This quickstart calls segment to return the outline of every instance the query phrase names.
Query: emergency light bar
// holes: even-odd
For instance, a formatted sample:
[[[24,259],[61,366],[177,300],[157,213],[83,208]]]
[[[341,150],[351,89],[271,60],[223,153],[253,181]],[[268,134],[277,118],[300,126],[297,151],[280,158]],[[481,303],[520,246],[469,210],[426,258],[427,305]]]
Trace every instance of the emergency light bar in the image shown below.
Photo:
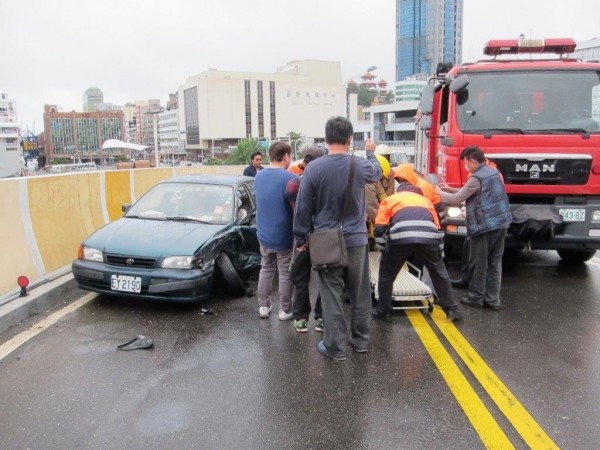
[[[553,39],[521,39],[499,40],[491,40],[487,42],[483,50],[484,54],[490,56],[495,56],[503,54],[536,53],[551,53],[562,54],[575,52],[576,42],[570,38],[555,38]]]

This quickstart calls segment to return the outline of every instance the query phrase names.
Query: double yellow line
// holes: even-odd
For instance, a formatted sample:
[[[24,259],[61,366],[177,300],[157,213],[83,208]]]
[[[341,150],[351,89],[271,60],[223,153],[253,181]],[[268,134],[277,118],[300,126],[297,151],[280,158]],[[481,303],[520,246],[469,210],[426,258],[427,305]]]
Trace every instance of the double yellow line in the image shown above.
[[[539,425],[523,406],[478,354],[452,323],[446,319],[445,315],[437,306],[431,316],[433,321],[449,343],[490,397],[530,448],[535,449],[558,449],[558,447]],[[420,339],[447,384],[484,444],[488,449],[512,449],[513,445],[452,358],[422,313],[416,310],[407,310],[406,314]]]

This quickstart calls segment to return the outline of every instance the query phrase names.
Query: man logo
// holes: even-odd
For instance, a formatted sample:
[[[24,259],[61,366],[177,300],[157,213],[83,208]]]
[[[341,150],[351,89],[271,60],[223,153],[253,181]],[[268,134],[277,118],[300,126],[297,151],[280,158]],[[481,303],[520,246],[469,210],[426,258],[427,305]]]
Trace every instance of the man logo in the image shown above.
[[[132,258],[128,258],[126,261],[127,264],[130,265],[134,264],[135,260]]]
[[[551,173],[555,172],[555,164],[541,164],[541,168],[539,164],[534,164],[530,165],[526,164],[516,164],[515,171],[518,172],[528,172],[531,174],[537,171],[538,175],[537,178],[539,178],[539,173],[542,172],[551,172]],[[533,178],[535,177],[530,177]]]

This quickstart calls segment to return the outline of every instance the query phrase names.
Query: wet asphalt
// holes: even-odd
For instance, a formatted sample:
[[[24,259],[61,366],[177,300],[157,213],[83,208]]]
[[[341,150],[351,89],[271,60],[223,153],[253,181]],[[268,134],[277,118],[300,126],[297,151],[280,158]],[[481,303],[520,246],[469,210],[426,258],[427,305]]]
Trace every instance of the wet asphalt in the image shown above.
[[[391,323],[373,322],[369,353],[352,353],[346,362],[331,361],[316,351],[322,334],[315,332],[312,317],[307,334],[294,331],[291,321],[279,321],[275,312],[267,319],[258,318],[256,297],[232,298],[218,291],[210,301],[197,305],[173,305],[100,296],[0,360],[0,448],[60,449],[235,448],[407,448],[484,448],[482,441],[402,311],[394,315]],[[463,307],[464,320],[456,327],[556,444],[562,448],[597,448],[600,436],[600,260],[580,266],[563,265],[551,251],[505,259],[502,296],[505,308],[498,312]],[[514,446],[521,449],[528,446],[450,347],[426,313],[427,321]],[[155,343],[151,349],[123,352],[115,348],[139,334],[150,336]],[[458,260],[449,260],[450,275],[458,275]],[[249,280],[250,289],[256,288],[256,275]],[[465,291],[454,290],[458,299]],[[8,337],[0,335],[0,344]]]

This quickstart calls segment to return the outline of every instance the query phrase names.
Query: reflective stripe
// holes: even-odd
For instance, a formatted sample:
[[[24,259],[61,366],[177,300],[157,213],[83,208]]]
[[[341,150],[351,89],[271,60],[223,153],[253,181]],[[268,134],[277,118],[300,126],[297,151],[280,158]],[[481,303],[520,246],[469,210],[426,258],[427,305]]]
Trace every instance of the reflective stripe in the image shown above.
[[[392,229],[396,229],[398,227],[423,227],[437,229],[434,224],[431,220],[403,220],[401,221],[393,224]]]
[[[443,238],[443,232],[410,231],[403,231],[397,232],[390,233],[390,240],[396,240],[414,238],[422,238],[429,239],[437,241],[436,242]]]

